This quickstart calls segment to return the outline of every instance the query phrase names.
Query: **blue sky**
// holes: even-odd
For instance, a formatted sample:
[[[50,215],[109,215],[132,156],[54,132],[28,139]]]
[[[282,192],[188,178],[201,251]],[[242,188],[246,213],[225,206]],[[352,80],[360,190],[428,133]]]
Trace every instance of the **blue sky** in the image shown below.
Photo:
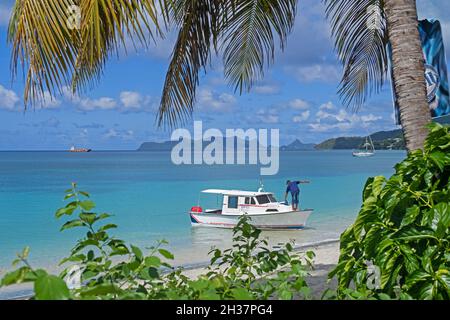
[[[341,73],[341,68],[336,58],[329,34],[329,26],[325,20],[322,2],[318,0],[299,0],[299,9],[294,31],[289,38],[285,53],[277,52],[275,64],[266,72],[265,80],[256,85],[251,93],[239,96],[224,82],[220,59],[216,59],[211,69],[201,77],[194,119],[204,121],[204,128],[279,128],[282,145],[298,138],[304,142],[319,142],[327,138],[346,135],[363,135],[367,132],[395,129],[390,84],[388,83],[380,94],[372,97],[358,113],[353,113],[342,106],[336,93]],[[89,147],[95,149],[135,149],[144,141],[169,141],[171,132],[155,127],[155,117],[174,38],[172,33],[147,50],[130,51],[128,55],[110,59],[99,85],[85,95],[74,98],[67,94],[46,100],[43,106],[23,112],[23,80],[21,75],[12,83],[9,70],[11,48],[6,43],[6,27],[13,0],[1,0],[0,8],[0,150],[44,150],[66,149],[73,145]],[[436,18],[441,19],[448,57],[450,52],[450,2],[443,0],[417,0],[420,18]]]

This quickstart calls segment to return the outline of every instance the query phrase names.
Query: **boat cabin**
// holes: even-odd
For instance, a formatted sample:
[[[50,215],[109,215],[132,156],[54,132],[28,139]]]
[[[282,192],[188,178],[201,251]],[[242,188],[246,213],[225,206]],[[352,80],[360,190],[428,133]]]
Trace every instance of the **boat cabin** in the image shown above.
[[[279,212],[280,204],[274,197],[273,193],[267,192],[258,192],[246,191],[232,190],[208,189],[201,192],[205,194],[215,194],[222,197],[222,204],[221,208],[203,210],[201,207],[193,207],[192,211],[199,213],[203,212],[209,214],[216,213],[214,214],[235,215],[242,215],[243,213],[254,214],[274,213]]]

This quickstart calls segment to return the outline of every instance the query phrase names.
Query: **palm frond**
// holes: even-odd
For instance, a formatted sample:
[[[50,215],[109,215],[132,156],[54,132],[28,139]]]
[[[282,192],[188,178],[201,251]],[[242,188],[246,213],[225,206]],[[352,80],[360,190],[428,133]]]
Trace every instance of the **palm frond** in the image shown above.
[[[96,0],[16,0],[9,26],[8,35],[8,41],[13,45],[11,69],[14,78],[17,73],[19,61],[26,74],[24,93],[24,102],[26,107],[29,102],[33,104],[44,96],[45,91],[49,91],[54,97],[57,91],[61,92],[63,87],[72,85],[74,91],[82,88],[96,80],[100,76],[106,61],[111,54],[117,52],[120,47],[125,47],[125,41],[129,39],[134,42],[145,43],[156,34],[160,35],[155,0],[116,0],[112,1]],[[81,25],[75,27],[69,23],[73,17],[73,12],[69,9],[74,5],[79,6],[81,13]]]
[[[19,61],[22,65],[26,74],[25,75],[24,102],[26,106],[29,101],[37,101],[43,99],[45,90],[50,90],[53,95],[55,90],[69,84],[77,53],[77,41],[73,41],[73,33],[67,26],[68,14],[67,8],[74,3],[70,0],[45,0],[41,1],[27,0],[17,0],[13,9],[8,32],[8,42],[13,45],[11,67],[13,78],[17,75]]]
[[[74,92],[78,87],[84,88],[96,80],[101,74],[106,62],[111,55],[118,53],[119,49],[123,47],[126,51],[127,40],[131,41],[133,45],[140,44],[146,46],[149,40],[154,39],[154,35],[161,35],[157,14],[157,8],[155,0],[117,0],[113,1],[91,0],[80,0],[80,4],[82,19],[80,31],[81,43],[80,52],[77,58],[75,76],[73,80],[73,88]]]
[[[326,7],[326,14],[331,23],[331,29],[335,47],[344,68],[344,72],[339,91],[343,104],[356,110],[360,108],[371,94],[379,92],[385,82],[388,70],[388,56],[387,49],[388,39],[386,23],[384,12],[384,0],[361,0],[357,1],[339,0],[324,0]],[[373,8],[379,8],[379,21],[373,21],[376,17]],[[376,27],[369,27],[372,22],[377,23]]]
[[[220,8],[227,0],[175,0],[166,2],[166,11],[170,13],[170,17],[177,25],[179,29],[177,40],[174,47],[170,63],[165,80],[159,111],[158,120],[158,125],[163,125],[173,126],[179,121],[184,122],[192,113],[195,100],[195,95],[199,80],[199,70],[207,66],[210,60],[211,47],[216,45],[219,26],[219,17]]]
[[[284,49],[288,35],[292,30],[296,16],[297,4],[297,0],[244,0],[240,1],[236,1],[232,14],[226,24],[226,29],[223,34],[224,62],[225,76],[229,83],[235,87],[235,90],[240,92],[249,91],[254,83],[262,78],[264,74],[264,67],[271,64],[274,60],[275,44],[275,39],[274,34],[278,35],[281,48]]]
[[[297,0],[177,0],[171,1],[171,8],[172,18],[179,26],[178,38],[175,45],[165,82],[159,111],[158,124],[174,125],[179,121],[183,122],[191,116],[195,102],[195,92],[198,85],[198,77],[199,71],[207,66],[212,48],[218,50],[218,43],[221,42],[220,49],[224,51],[224,58],[225,76],[232,85],[241,92],[245,90],[249,90],[254,82],[263,76],[264,67],[273,61],[275,48],[275,34],[279,36],[281,49],[285,46],[287,36],[292,29],[296,13]]]

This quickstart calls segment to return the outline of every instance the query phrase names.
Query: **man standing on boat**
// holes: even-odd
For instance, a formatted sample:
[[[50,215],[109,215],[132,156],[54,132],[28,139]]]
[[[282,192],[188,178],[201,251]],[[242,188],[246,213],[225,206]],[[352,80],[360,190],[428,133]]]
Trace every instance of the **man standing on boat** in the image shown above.
[[[292,181],[288,180],[286,183],[287,187],[285,195],[285,201],[287,201],[287,197],[289,192],[291,193],[292,199],[292,208],[293,212],[298,210],[299,198],[299,194],[300,190],[298,186],[300,184],[304,184],[309,183],[311,182],[306,180],[302,181]]]

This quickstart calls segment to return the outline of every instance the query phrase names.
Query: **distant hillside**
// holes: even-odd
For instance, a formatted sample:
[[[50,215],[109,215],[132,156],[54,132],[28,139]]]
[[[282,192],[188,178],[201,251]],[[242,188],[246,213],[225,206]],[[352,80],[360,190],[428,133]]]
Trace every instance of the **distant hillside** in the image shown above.
[[[175,145],[176,145],[181,141],[168,141],[164,142],[146,142],[142,143],[140,147],[136,150],[139,151],[171,151]],[[249,141],[249,140],[242,141],[244,140],[239,140],[236,138],[234,142],[234,149],[237,150],[238,146],[238,142],[240,147],[240,143],[244,142],[244,147],[246,150],[249,148],[251,141],[256,143],[256,147],[259,147],[259,143],[257,141],[253,140]],[[226,138],[223,138],[222,145],[223,143],[224,150],[225,152],[226,142]],[[204,147],[212,142],[203,142],[197,141],[197,143],[203,143]],[[192,146],[193,145],[195,141],[191,140],[190,142]]]
[[[314,150],[315,146],[315,144],[306,144],[302,143],[299,139],[297,139],[289,145],[283,146],[279,149],[282,151],[309,151]]]
[[[317,145],[313,144],[306,144],[297,139],[291,143],[280,148],[281,151],[305,151],[318,150],[341,149],[360,149],[365,142],[365,137],[340,137],[338,138],[329,139]],[[398,150],[405,149],[405,145],[401,129],[392,131],[385,131],[377,132],[371,135],[376,150],[384,150],[389,149]],[[164,142],[143,142],[137,151],[171,151],[178,141],[168,141]],[[245,149],[248,149],[249,145],[249,141],[245,140]],[[237,140],[235,140],[235,151],[237,147]],[[204,146],[209,144],[209,142],[203,142]],[[223,141],[224,149],[227,143]]]
[[[140,147],[136,150],[139,151],[171,151],[172,149],[178,142],[171,141],[167,141],[165,142],[160,142],[162,143],[156,142],[146,142],[142,143]]]
[[[388,131],[383,131],[375,133],[371,135],[376,150],[385,150],[389,149],[396,150],[401,150],[405,149],[405,144],[402,132],[399,128],[398,130]],[[365,137],[341,137],[337,138],[329,139],[315,146],[316,150],[341,149],[357,149],[362,147],[365,142]]]

